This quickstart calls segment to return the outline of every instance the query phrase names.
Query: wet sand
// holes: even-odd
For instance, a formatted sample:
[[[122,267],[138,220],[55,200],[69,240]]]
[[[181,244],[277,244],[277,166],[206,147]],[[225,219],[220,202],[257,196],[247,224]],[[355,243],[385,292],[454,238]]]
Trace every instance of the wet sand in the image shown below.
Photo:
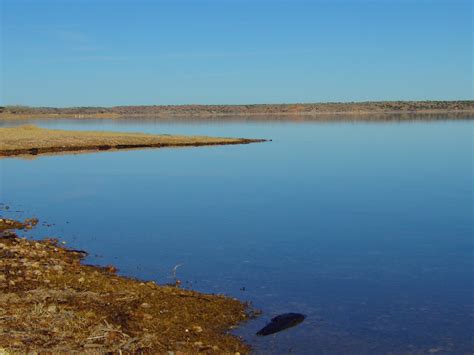
[[[0,351],[20,353],[35,352],[88,352],[92,353],[123,352],[166,353],[170,351],[177,353],[248,353],[250,348],[238,338],[229,334],[228,330],[249,318],[246,312],[246,305],[237,300],[218,295],[201,294],[174,286],[160,286],[152,282],[146,282],[119,276],[113,266],[101,267],[85,265],[81,262],[86,253],[82,251],[69,249],[54,239],[36,241],[19,237],[13,228],[28,229],[37,223],[36,219],[28,220],[23,223],[2,218],[0,224]]]
[[[266,141],[262,139],[230,138],[195,136],[155,135],[138,133],[80,131],[71,131],[46,129],[31,125],[24,125],[10,128],[0,128],[0,157],[23,155],[30,155],[49,154],[69,152],[86,152],[125,149],[149,148],[202,146],[221,145],[246,144]]]

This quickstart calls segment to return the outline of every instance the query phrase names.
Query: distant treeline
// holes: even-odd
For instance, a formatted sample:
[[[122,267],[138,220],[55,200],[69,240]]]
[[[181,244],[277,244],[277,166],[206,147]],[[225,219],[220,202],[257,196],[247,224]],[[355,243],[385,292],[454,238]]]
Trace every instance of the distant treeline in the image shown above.
[[[474,111],[474,100],[466,100],[462,101],[392,101],[370,102],[330,103],[274,104],[234,105],[169,105],[135,106],[95,107],[73,107],[67,108],[16,106],[8,106],[0,107],[0,114],[7,115],[50,115],[85,116],[98,115],[127,116],[142,115],[146,116],[181,115],[191,116],[196,115],[255,115],[304,114],[310,115],[340,113],[354,114],[387,113],[457,112]]]

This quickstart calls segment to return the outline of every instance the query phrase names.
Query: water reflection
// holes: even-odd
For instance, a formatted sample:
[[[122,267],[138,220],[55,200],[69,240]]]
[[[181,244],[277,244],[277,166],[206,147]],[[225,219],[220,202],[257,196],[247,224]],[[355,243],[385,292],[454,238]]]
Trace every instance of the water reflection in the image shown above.
[[[240,121],[94,120],[80,122],[68,120],[47,120],[38,122],[41,126],[71,129],[99,129],[158,133],[270,138],[272,142],[253,145],[113,152],[70,156],[44,157],[30,161],[15,159],[1,159],[1,200],[14,208],[8,214],[21,218],[35,215],[56,225],[37,229],[35,236],[60,235],[73,247],[90,251],[89,263],[116,264],[121,273],[166,283],[172,281],[173,266],[184,264],[176,271],[184,286],[208,292],[225,293],[251,302],[265,314],[236,331],[253,344],[258,353],[313,353],[317,352],[362,353],[433,351],[459,353],[472,351],[473,318],[472,299],[472,130],[473,120],[389,122]],[[254,335],[274,315],[289,312],[304,313],[308,317],[300,326],[263,338]]]

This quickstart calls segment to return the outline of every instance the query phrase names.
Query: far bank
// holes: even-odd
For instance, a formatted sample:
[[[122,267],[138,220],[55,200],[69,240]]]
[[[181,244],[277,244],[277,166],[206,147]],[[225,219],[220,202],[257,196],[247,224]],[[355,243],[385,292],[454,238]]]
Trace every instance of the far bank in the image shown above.
[[[96,107],[71,107],[65,108],[47,107],[11,106],[0,107],[0,119],[64,118],[84,119],[91,118],[100,118],[109,119],[143,117],[166,117],[170,118],[189,117],[222,117],[235,116],[258,117],[303,117],[307,119],[319,119],[325,116],[342,116],[355,119],[371,115],[376,115],[382,119],[386,115],[403,115],[414,114],[421,115],[454,114],[474,115],[474,100],[460,100],[458,101],[390,101],[368,102],[330,103],[263,104],[239,105],[163,105]]]

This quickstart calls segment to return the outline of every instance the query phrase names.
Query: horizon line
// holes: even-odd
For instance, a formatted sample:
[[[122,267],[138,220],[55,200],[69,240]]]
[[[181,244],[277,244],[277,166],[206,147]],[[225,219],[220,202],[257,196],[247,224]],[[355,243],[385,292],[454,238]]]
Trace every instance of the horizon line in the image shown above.
[[[133,104],[111,105],[100,106],[92,105],[62,106],[36,106],[25,104],[6,104],[0,105],[0,108],[29,108],[33,109],[38,108],[52,108],[59,109],[82,108],[105,108],[128,107],[194,107],[198,106],[202,107],[217,106],[237,107],[240,106],[276,106],[299,105],[325,105],[338,104],[342,105],[353,104],[363,104],[386,103],[432,103],[436,102],[451,103],[461,103],[474,102],[474,98],[469,99],[443,100],[436,99],[416,100],[376,100],[372,101],[368,100],[364,101],[325,101],[303,102],[264,103],[252,103],[230,104],[203,104],[199,103],[177,104]]]

